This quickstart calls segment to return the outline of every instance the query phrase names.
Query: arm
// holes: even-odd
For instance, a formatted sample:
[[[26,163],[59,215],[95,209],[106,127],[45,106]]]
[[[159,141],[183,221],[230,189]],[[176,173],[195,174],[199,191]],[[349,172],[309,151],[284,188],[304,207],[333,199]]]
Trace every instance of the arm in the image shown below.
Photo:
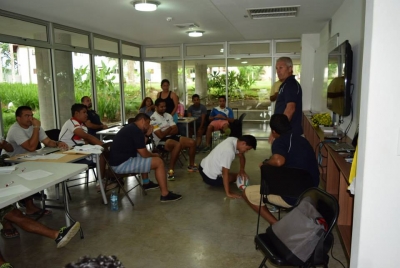
[[[233,110],[229,108],[228,109],[228,116],[226,116],[226,120],[230,123],[234,122],[235,119],[234,118]]]
[[[224,188],[227,196],[231,198],[240,198],[240,195],[234,194],[230,192],[230,188],[229,183],[230,185],[229,178],[229,169],[222,167],[222,175]]]
[[[204,128],[205,123],[206,119],[206,114],[201,114],[201,122],[199,127],[200,129]]]
[[[290,122],[291,120],[296,108],[296,104],[293,102],[288,102],[285,109],[284,113],[288,118]]]
[[[13,152],[14,150],[12,145],[5,140],[4,139],[1,143],[0,141],[0,150],[3,149],[8,152]]]
[[[39,141],[39,135],[41,122],[38,120],[34,118],[32,120],[32,124],[33,130],[31,138],[30,138],[21,144],[21,147],[30,152],[31,152],[35,151],[38,145]]]
[[[103,125],[99,125],[91,123],[90,119],[89,121],[88,119],[85,123],[86,126],[91,129],[99,129],[99,130],[103,129],[107,129],[108,127],[109,126],[102,124]]]
[[[74,134],[80,137],[86,141],[84,142],[86,142],[93,145],[101,145],[104,143],[95,137],[87,133],[81,128],[77,128],[74,130]]]
[[[176,134],[178,133],[178,129],[176,125],[174,125],[169,127],[163,131],[160,129],[154,132],[154,133],[158,138],[162,139],[167,136]]]
[[[270,96],[270,100],[271,102],[276,101],[276,100],[278,96],[278,92],[276,92],[276,93]]]
[[[238,174],[244,179],[248,178],[248,176],[245,171],[245,167],[246,161],[245,155],[243,153],[239,153],[238,155],[239,157],[240,165],[240,169]]]
[[[171,95],[172,100],[173,98],[174,104],[174,108],[171,113],[171,116],[174,116],[177,110],[178,106],[179,103],[178,98],[175,92],[172,92]]]
[[[159,155],[155,153],[152,153],[147,150],[147,148],[141,148],[143,149],[138,149],[137,151],[141,157],[145,158],[154,157],[159,157]]]
[[[264,164],[268,164],[270,165],[279,167],[284,165],[285,163],[285,157],[284,157],[281,155],[277,154],[273,154],[270,158],[271,159],[267,159],[262,162],[262,166]]]
[[[45,138],[42,142],[45,146],[50,147],[58,147],[62,149],[68,149],[68,145],[66,143],[52,140],[51,139],[47,137],[48,138]]]

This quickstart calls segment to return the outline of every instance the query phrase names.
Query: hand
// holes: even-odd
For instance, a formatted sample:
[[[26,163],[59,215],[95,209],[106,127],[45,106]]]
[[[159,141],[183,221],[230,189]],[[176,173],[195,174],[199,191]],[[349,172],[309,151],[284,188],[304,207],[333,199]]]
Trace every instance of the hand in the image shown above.
[[[108,126],[103,124],[102,127],[102,129],[108,129]]]
[[[145,134],[146,136],[150,136],[153,132],[154,128],[151,124],[149,127],[149,128]]]
[[[41,126],[41,122],[35,118],[32,118],[32,126],[35,127],[40,127]]]
[[[223,114],[219,114],[214,117],[216,118],[226,118],[226,116],[221,115]]]
[[[240,171],[239,170],[238,175],[242,177],[243,180],[247,180],[248,178],[248,176],[246,172],[244,171]]]
[[[230,193],[227,193],[227,195],[229,198],[236,199],[242,198],[241,195],[236,194],[232,193],[228,192]]]
[[[58,142],[58,148],[60,148],[62,150],[68,150],[69,148],[67,144],[63,142]]]

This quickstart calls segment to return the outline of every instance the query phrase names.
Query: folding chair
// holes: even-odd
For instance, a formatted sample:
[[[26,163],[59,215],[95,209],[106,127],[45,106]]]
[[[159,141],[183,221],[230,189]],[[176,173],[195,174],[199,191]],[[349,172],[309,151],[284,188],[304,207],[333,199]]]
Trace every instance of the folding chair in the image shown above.
[[[104,187],[106,188],[109,183],[110,183],[112,179],[116,181],[118,185],[119,189],[118,193],[122,190],[124,194],[128,199],[132,206],[134,206],[134,204],[130,197],[129,197],[128,193],[134,189],[139,186],[144,194],[144,195],[148,195],[147,194],[139,178],[138,177],[139,174],[135,173],[125,173],[127,174],[116,173],[112,168],[109,163],[110,155],[110,151],[112,143],[113,142],[109,142],[102,145],[104,149],[102,154],[101,155],[100,160],[100,164],[102,172],[104,178],[106,178],[106,182]],[[137,184],[127,191],[125,190],[124,185],[124,178],[126,178],[130,177],[132,176],[136,179],[137,183]]]
[[[152,136],[151,136],[147,142],[152,144],[148,147],[150,147],[152,153],[156,153],[160,155],[160,156],[163,160],[165,164],[167,164],[169,157],[170,152],[164,149],[157,148],[157,147],[154,140]],[[182,168],[184,165],[181,159],[180,158],[181,154],[187,160],[185,155],[181,151],[177,159],[181,166]]]

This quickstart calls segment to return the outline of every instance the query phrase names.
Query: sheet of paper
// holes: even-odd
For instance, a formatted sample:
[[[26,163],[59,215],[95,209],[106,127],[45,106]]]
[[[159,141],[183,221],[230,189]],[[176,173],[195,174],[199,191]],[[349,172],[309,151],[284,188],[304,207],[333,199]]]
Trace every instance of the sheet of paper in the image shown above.
[[[43,170],[38,169],[40,170],[29,171],[31,172],[25,172],[17,175],[27,180],[33,180],[46,177],[51,175],[54,174]]]
[[[7,166],[3,167],[0,167],[0,174],[9,174],[16,169],[16,166]]]
[[[0,189],[0,198],[3,197],[5,197],[11,195],[18,194],[26,192],[30,191],[28,190],[30,189],[22,185],[14,185],[16,186],[12,186]]]
[[[52,159],[54,160],[59,159],[65,156],[66,155],[60,154],[47,154],[49,155],[44,155],[38,156],[38,159]]]

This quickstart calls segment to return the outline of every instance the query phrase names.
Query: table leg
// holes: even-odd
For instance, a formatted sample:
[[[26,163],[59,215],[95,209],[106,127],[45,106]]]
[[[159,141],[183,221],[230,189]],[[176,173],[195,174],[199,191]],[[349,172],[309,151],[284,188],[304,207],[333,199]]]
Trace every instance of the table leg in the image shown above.
[[[186,123],[186,133],[188,138],[190,138],[189,135],[189,129],[188,125],[190,124]]]
[[[64,199],[64,203],[65,215],[66,226],[70,226],[71,224],[70,218],[69,215],[69,209],[68,196],[66,194],[67,190],[67,186],[65,182],[63,180],[62,185],[62,190]]]
[[[100,189],[104,204],[106,205],[108,204],[104,189],[102,181],[101,171],[100,162],[100,156],[99,154],[95,154],[96,158],[96,166],[97,176],[99,181]]]

